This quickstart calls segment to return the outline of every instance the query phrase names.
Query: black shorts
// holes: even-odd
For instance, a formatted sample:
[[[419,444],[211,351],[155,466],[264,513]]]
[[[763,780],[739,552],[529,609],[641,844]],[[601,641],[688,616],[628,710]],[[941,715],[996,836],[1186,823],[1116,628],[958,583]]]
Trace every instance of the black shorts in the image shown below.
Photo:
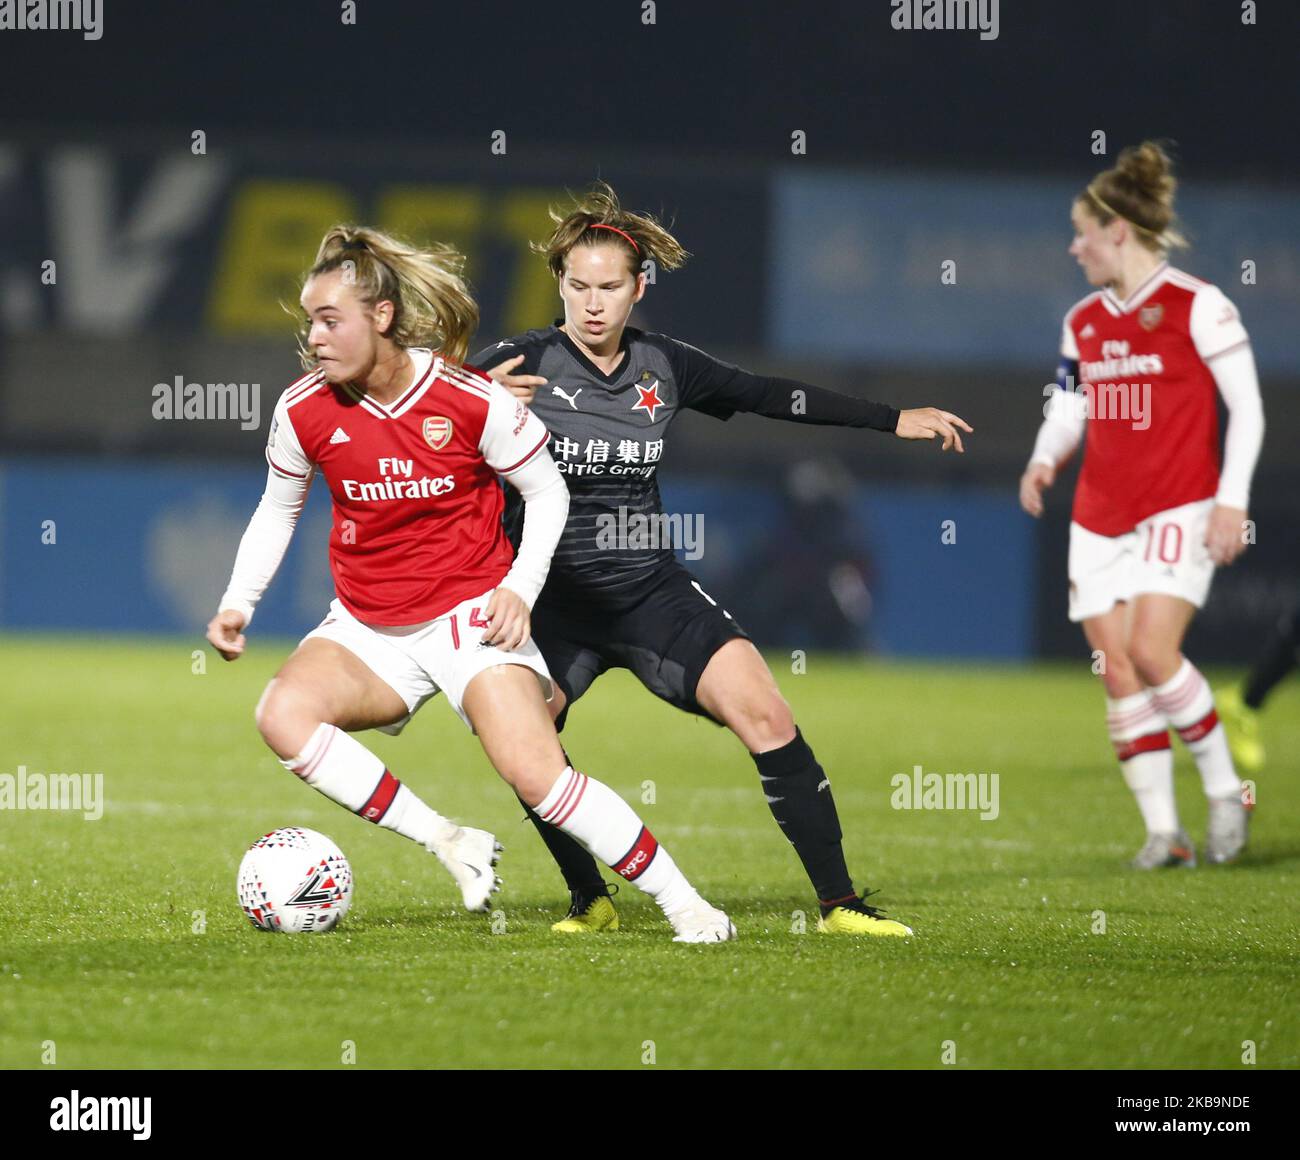
[[[601,674],[611,668],[628,668],[650,692],[679,709],[713,719],[694,697],[701,674],[717,650],[734,638],[750,639],[747,632],[697,582],[675,558],[650,572],[643,581],[613,596],[597,591],[583,595],[562,584],[546,586],[532,613],[532,634],[554,679],[570,704],[578,700]],[[568,706],[556,721],[557,730],[563,728]]]

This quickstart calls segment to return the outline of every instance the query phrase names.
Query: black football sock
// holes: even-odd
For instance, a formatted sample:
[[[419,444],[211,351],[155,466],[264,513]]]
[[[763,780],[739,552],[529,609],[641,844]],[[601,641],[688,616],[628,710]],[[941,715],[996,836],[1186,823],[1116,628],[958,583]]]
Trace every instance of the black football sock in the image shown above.
[[[592,855],[569,835],[546,822],[530,807],[520,799],[527,813],[528,819],[532,822],[559,868],[576,904],[580,898],[584,901],[608,893],[598,865]]]
[[[797,727],[795,738],[780,749],[752,755],[772,814],[799,857],[814,888],[823,911],[857,899],[841,847],[842,833],[828,779]]]
[[[1271,635],[1265,652],[1247,677],[1244,699],[1246,705],[1254,710],[1260,709],[1272,689],[1295,667],[1300,653],[1300,606],[1286,615]]]
[[[598,865],[593,856],[570,835],[546,822],[520,798],[528,818],[534,825],[560,870],[573,897],[574,906],[578,906],[608,892]],[[565,762],[572,766],[568,753],[564,752]]]

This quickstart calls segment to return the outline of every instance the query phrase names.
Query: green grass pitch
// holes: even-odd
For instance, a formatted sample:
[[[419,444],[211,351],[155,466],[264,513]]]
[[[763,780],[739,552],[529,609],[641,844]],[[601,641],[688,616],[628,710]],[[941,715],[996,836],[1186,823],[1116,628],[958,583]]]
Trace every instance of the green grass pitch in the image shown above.
[[[435,699],[400,738],[365,735],[397,774],[443,813],[494,830],[506,845],[501,933],[486,916],[465,914],[443,869],[417,846],[342,811],[283,771],[253,729],[252,705],[290,643],[253,639],[248,656],[231,666],[208,654],[206,674],[191,672],[197,641],[12,636],[0,642],[1,772],[104,773],[105,816],[94,822],[56,811],[0,811],[0,1066],[85,1068],[583,1067],[1242,1068],[1248,1040],[1260,1069],[1299,1065],[1296,868],[1300,865],[1300,683],[1280,689],[1265,718],[1271,765],[1260,778],[1252,844],[1241,865],[1138,875],[1124,865],[1142,840],[1140,821],[1107,746],[1097,682],[1080,666],[990,667],[854,663],[813,656],[801,676],[779,655],[770,659],[805,733],[832,779],[857,884],[883,890],[874,901],[917,929],[913,941],[821,937],[800,866],[766,810],[751,761],[730,734],[665,707],[620,672],[604,678],[575,711],[564,741],[580,766],[625,794],[706,896],[734,917],[740,941],[709,947],[675,945],[655,906],[629,886],[620,893],[621,933],[577,940],[548,933],[568,898],[540,843],[466,729]],[[235,872],[245,847],[266,830],[295,823],[329,833],[350,857],[358,881],[351,915],[333,934],[293,938],[255,932],[235,903]],[[920,765],[927,771],[998,773],[1000,815],[891,809],[891,777]],[[1183,819],[1199,843],[1206,815],[1195,767],[1179,749],[1176,778]]]

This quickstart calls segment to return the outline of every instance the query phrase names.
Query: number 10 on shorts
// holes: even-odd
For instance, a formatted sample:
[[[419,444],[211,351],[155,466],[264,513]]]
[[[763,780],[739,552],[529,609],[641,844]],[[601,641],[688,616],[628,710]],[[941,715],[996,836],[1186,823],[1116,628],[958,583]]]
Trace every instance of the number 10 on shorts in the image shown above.
[[[1183,529],[1179,524],[1172,522],[1159,525],[1158,534],[1156,525],[1150,524],[1146,527],[1147,541],[1143,557],[1144,562],[1151,562],[1153,546],[1156,548],[1157,557],[1160,562],[1171,565],[1178,563],[1181,557],[1183,541]]]

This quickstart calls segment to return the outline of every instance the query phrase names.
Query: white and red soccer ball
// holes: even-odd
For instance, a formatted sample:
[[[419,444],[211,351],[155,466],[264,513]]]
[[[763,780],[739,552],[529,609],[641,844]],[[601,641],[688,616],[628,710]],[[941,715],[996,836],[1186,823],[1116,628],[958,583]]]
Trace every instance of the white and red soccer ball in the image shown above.
[[[238,874],[238,897],[244,913],[258,929],[286,933],[317,933],[331,930],[344,918],[351,904],[354,878],[348,861],[334,841],[313,830],[293,826],[268,833],[251,845],[243,857]]]

